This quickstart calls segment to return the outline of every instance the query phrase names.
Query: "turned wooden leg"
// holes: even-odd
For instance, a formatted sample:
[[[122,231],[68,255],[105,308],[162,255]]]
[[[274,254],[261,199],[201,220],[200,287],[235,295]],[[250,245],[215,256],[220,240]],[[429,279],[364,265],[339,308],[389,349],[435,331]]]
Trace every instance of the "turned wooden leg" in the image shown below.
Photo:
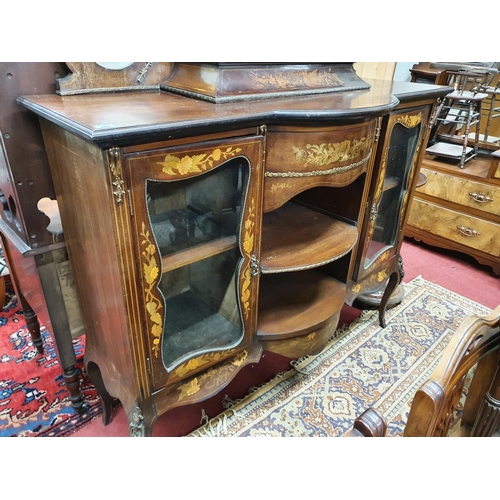
[[[22,309],[24,318],[34,346],[35,346],[39,354],[43,354],[44,351],[43,346],[43,339],[41,335],[40,328],[40,324],[38,318],[36,314],[26,300],[23,295],[18,292],[19,297],[18,298],[20,302]]]
[[[4,307],[6,299],[6,287],[5,278],[4,276],[0,276],[0,303],[2,308]]]
[[[80,385],[80,377],[76,365],[76,357],[72,340],[69,320],[66,311],[63,294],[58,277],[56,263],[58,251],[48,252],[35,256],[35,260],[51,324],[51,332],[57,357],[63,371],[63,375],[67,388],[72,406],[76,412],[81,413],[85,412],[88,407],[84,402],[83,395]]]
[[[500,422],[500,365],[496,371],[495,376],[479,411],[473,428],[470,435],[472,437],[489,437],[499,428]]]
[[[113,399],[105,387],[101,372],[97,364],[92,362],[88,362],[86,367],[88,376],[95,387],[100,397],[101,401],[101,405],[103,414],[102,417],[102,421],[105,426],[109,424],[111,420],[112,408]]]
[[[81,414],[86,412],[91,407],[88,403],[83,400],[83,396],[80,385],[81,380],[79,374],[79,372],[75,366],[64,368],[63,372],[63,376],[65,383],[67,389],[69,393],[69,398],[72,406],[77,413]]]

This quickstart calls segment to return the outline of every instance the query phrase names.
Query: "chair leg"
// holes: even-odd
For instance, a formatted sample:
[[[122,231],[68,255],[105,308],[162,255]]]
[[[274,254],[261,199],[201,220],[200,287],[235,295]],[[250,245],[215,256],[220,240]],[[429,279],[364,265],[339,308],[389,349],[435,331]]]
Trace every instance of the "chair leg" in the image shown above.
[[[40,331],[40,324],[37,315],[33,310],[30,305],[24,297],[18,290],[17,295],[22,308],[24,318],[34,346],[35,346],[39,354],[44,354],[43,342],[43,338]]]
[[[484,135],[484,141],[487,142],[487,141],[492,120],[492,116],[494,111],[495,103],[495,95],[492,95],[490,100],[490,104],[489,109],[487,115],[487,120]]]
[[[468,109],[468,114],[466,119],[464,136],[462,153],[460,163],[460,168],[464,168],[467,153],[468,137],[469,132],[474,110],[472,101],[471,103],[470,101]],[[476,127],[476,140],[477,138],[477,134],[478,130]]]
[[[4,276],[0,276],[0,303],[2,307],[2,309],[5,304],[6,296],[6,287],[5,278]]]

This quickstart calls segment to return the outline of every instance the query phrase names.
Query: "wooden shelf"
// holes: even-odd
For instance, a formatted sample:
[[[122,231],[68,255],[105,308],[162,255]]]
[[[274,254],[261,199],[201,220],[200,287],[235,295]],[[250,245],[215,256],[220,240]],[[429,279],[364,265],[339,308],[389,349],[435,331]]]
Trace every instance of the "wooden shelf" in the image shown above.
[[[430,147],[426,150],[429,154],[454,158],[460,158],[462,154],[463,148],[461,145],[439,142],[434,145]],[[466,154],[472,153],[473,148],[467,146],[466,150]]]
[[[293,271],[316,267],[338,259],[350,251],[356,243],[358,236],[356,227],[305,207],[290,202],[272,212],[263,215],[263,221],[261,256],[261,270],[263,274]]]
[[[322,274],[315,270],[309,270],[291,274],[287,273],[273,275],[261,276],[258,316],[257,337],[265,341],[287,339],[306,334],[320,328],[327,322],[342,308],[345,297],[345,285],[331,277]]]
[[[384,179],[383,190],[384,192],[394,188],[398,186],[400,182],[400,179],[396,177],[386,177],[388,178]]]
[[[162,344],[164,366],[168,368],[175,363],[193,353],[211,349],[223,348],[235,343],[242,335],[242,327],[234,324],[203,301],[200,297],[190,290],[166,300],[167,313]]]
[[[223,218],[215,219],[210,213],[204,214],[191,207],[187,207],[169,211],[151,216],[152,227],[159,250],[162,255],[162,273],[168,272],[224,252],[237,246],[237,236],[231,233],[231,227],[233,227],[232,233],[236,231],[235,212],[228,213]]]
[[[227,236],[198,245],[178,252],[173,254],[162,257],[162,273],[168,272],[221,253],[236,247],[237,243],[237,239],[236,236]]]

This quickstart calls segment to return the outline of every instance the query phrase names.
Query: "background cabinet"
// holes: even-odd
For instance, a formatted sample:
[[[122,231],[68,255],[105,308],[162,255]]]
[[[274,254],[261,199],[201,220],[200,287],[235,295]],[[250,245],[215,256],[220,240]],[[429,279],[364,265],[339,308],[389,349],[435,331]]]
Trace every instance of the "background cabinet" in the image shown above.
[[[423,162],[422,169],[423,182],[416,190],[405,235],[435,246],[459,251],[470,255],[482,264],[490,266],[494,274],[500,275],[500,176],[498,156],[481,157],[468,163],[464,169],[460,169],[456,164],[439,161],[431,156],[426,156]]]

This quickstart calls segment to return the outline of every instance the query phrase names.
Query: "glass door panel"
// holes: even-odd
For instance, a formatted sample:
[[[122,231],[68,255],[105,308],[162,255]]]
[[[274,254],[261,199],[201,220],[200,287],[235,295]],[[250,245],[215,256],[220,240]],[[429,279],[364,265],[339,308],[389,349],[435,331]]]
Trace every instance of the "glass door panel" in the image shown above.
[[[169,369],[195,355],[214,350],[227,349],[238,343],[244,334],[238,299],[238,282],[239,268],[242,257],[239,246],[240,225],[249,181],[249,164],[245,158],[236,158],[202,175],[190,179],[170,181],[146,181],[147,210],[155,240],[161,254],[162,277],[158,287],[164,299],[165,307],[161,345],[162,360],[165,368]]]
[[[400,123],[396,123],[392,130],[387,155],[387,162],[382,194],[378,202],[373,205],[371,215],[375,222],[373,232],[365,254],[363,266],[365,270],[385,251],[395,245],[399,229],[399,224],[403,203],[408,186],[409,175],[417,152],[420,133],[422,124],[409,128]]]

